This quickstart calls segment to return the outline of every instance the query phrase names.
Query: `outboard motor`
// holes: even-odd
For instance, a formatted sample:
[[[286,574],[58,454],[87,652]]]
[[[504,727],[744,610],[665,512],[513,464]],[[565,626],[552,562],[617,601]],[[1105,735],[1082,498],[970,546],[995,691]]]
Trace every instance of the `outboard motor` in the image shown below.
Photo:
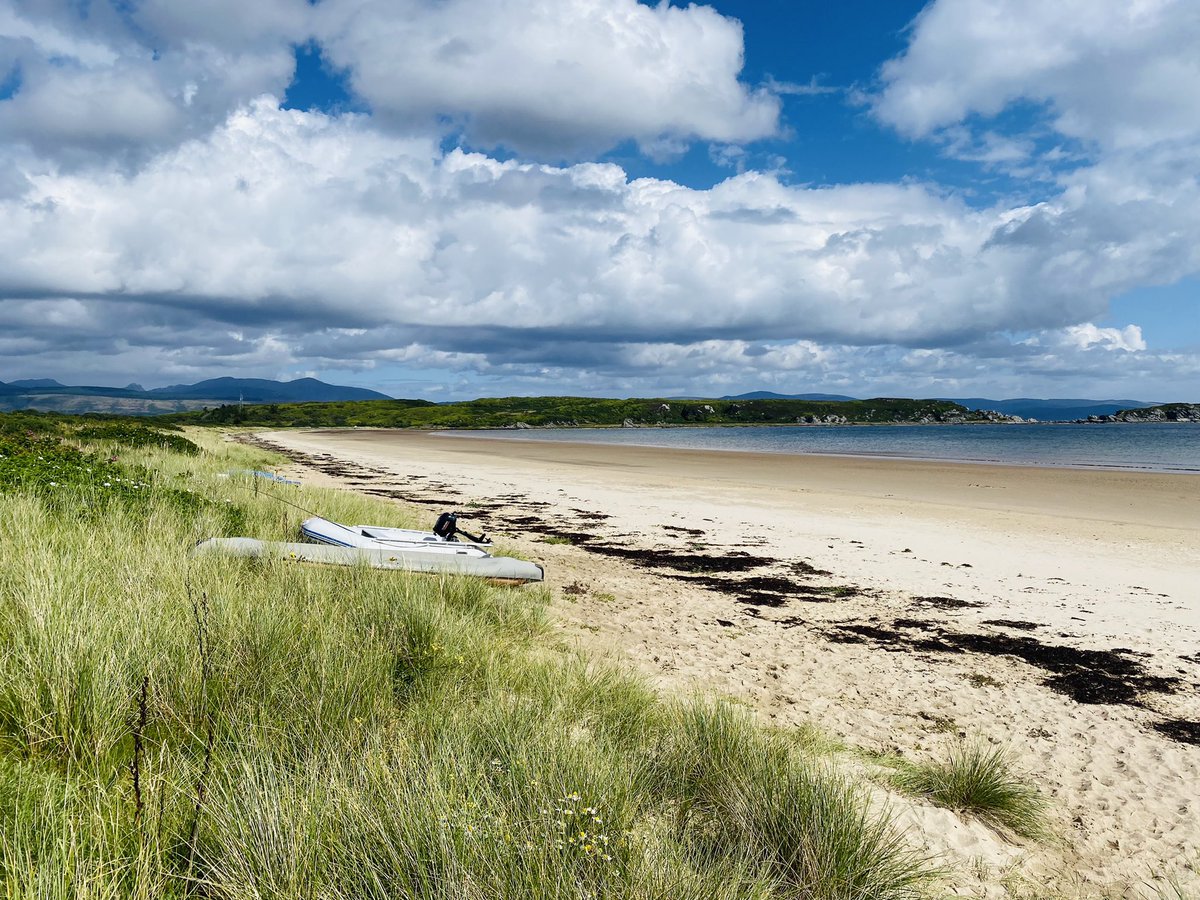
[[[448,541],[460,541],[459,534],[467,541],[479,544],[491,544],[490,539],[485,535],[476,536],[458,529],[458,511],[451,511],[440,515],[436,522],[433,530],[434,534]]]
[[[453,511],[441,514],[437,520],[433,529],[434,534],[448,541],[454,540],[457,532],[457,512]]]

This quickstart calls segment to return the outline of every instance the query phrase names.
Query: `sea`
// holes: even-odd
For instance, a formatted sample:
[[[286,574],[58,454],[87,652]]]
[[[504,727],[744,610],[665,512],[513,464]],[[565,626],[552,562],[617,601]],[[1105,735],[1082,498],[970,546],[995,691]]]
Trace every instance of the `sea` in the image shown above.
[[[461,437],[481,437],[528,441],[551,441],[720,451],[879,457],[901,459],[936,460],[1008,465],[1135,470],[1200,475],[1200,423],[1106,423],[1090,425],[1072,424],[1021,424],[826,426],[781,426],[504,429],[446,433]]]

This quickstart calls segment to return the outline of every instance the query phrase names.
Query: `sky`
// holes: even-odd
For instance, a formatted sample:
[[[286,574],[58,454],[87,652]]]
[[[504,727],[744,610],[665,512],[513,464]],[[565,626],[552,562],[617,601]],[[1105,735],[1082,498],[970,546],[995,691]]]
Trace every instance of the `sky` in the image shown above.
[[[65,383],[162,386],[220,376],[318,379],[436,401],[502,395],[719,396],[753,390],[880,396],[1089,397],[1169,401],[1200,401],[1200,4],[1192,0],[841,0],[717,0],[709,5],[599,0],[0,0],[0,381],[50,377]]]

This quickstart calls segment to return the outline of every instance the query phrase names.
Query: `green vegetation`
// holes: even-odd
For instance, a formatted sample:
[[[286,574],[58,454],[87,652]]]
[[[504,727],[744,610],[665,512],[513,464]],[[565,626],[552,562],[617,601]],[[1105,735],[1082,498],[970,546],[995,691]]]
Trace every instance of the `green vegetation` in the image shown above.
[[[408,898],[899,898],[920,896],[932,876],[884,819],[870,812],[863,789],[829,772],[809,736],[766,730],[730,706],[664,702],[624,672],[595,666],[557,646],[544,618],[545,588],[503,589],[472,579],[301,565],[284,560],[189,558],[185,550],[198,538],[237,531],[268,539],[291,538],[303,513],[269,499],[272,490],[336,518],[400,522],[395,507],[343,492],[252,486],[245,476],[217,477],[223,471],[271,467],[271,456],[200,434],[198,455],[109,433],[89,438],[59,421],[0,416],[0,877],[4,896],[19,897]]]
[[[253,406],[228,405],[209,410],[161,417],[166,422],[267,427],[344,427],[495,428],[527,426],[619,426],[627,422],[637,425],[736,425],[846,423],[860,424],[994,421],[994,417],[947,401],[882,398],[861,401],[749,400],[725,400],[607,399],[560,397],[489,398],[443,405],[411,400],[284,404]]]
[[[1019,836],[1030,838],[1044,837],[1046,832],[1045,800],[1035,787],[1023,781],[1014,773],[1008,755],[1000,748],[960,743],[946,761],[917,763],[896,760],[897,769],[889,779],[894,786],[908,793],[926,798],[937,805],[969,813],[990,824],[1006,829]]]
[[[160,474],[144,465],[120,463],[115,453],[132,448],[161,448],[188,455],[199,454],[199,447],[181,435],[159,431],[140,424],[113,422],[97,426],[25,414],[0,415],[0,493],[22,493],[37,497],[54,510],[91,521],[117,504],[144,509],[153,505],[166,505],[182,515],[194,515],[207,508],[216,513],[225,532],[241,527],[244,513],[238,505],[216,505],[190,488],[165,483]]]
[[[158,429],[141,422],[115,421],[81,427],[73,434],[77,440],[93,443],[110,442],[132,448],[155,447],[189,455],[197,455],[200,447],[182,435]]]

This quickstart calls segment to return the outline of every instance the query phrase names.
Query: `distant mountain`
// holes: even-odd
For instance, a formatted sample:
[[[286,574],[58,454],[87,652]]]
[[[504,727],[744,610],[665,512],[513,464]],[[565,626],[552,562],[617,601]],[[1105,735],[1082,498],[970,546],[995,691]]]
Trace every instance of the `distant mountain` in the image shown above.
[[[1041,421],[1069,421],[1094,415],[1110,415],[1122,409],[1148,408],[1159,404],[1152,402],[1129,400],[1053,399],[1020,398],[1001,400],[982,398],[958,398],[940,397],[973,409],[994,410],[1005,414],[1037,419]]]
[[[387,395],[372,390],[354,387],[331,385],[312,378],[303,378],[288,382],[260,379],[223,377],[186,385],[176,385],[151,390],[146,393],[159,397],[175,399],[209,399],[253,403],[321,402],[392,399]]]
[[[32,379],[0,384],[0,410],[33,409],[71,413],[117,413],[129,415],[144,415],[187,411],[241,402],[249,404],[370,400],[386,400],[391,398],[379,392],[361,388],[331,385],[309,377],[286,382],[263,379],[244,379],[224,377],[191,384],[183,384],[146,391],[135,383],[123,388],[96,386],[67,386],[51,379]]]
[[[65,387],[61,383],[53,379],[23,379],[8,383],[8,386],[20,388],[46,388]]]
[[[819,393],[791,394],[780,394],[768,391],[756,391],[736,395],[720,397],[724,400],[755,400],[762,399],[828,401],[851,401],[859,398],[842,395]]]

